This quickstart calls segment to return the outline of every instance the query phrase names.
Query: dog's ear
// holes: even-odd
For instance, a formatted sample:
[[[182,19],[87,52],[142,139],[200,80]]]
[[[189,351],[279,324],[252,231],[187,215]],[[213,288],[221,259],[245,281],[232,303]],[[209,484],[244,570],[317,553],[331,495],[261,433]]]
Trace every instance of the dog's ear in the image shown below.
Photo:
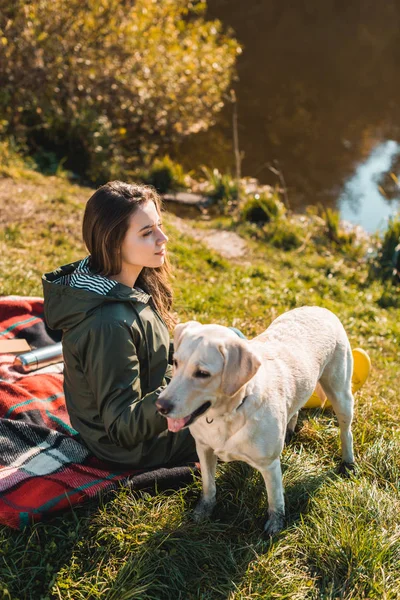
[[[246,342],[239,340],[233,340],[219,346],[219,349],[224,358],[224,368],[222,378],[222,392],[228,396],[233,396],[255,375],[261,364],[260,360],[251,350]]]
[[[186,331],[187,331],[200,325],[200,323],[196,321],[188,321],[188,322],[176,325],[174,332],[174,351],[177,351],[178,347],[181,342]]]

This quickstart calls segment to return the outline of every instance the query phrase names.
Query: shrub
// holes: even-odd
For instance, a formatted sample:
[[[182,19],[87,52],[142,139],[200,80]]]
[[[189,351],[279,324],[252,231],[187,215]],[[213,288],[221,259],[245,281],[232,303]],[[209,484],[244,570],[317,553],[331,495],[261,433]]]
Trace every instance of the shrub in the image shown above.
[[[336,243],[340,243],[340,215],[338,211],[333,210],[328,207],[323,209],[323,213],[325,218],[326,230],[327,236],[331,241]]]
[[[349,231],[345,231],[341,228],[340,215],[338,211],[319,205],[317,208],[319,215],[324,221],[325,233],[326,238],[339,249],[349,253],[357,238],[355,231],[351,230]]]
[[[12,138],[0,142],[0,177],[12,177],[20,175],[18,174],[28,169],[34,167],[34,163],[29,158],[23,159],[22,148],[18,146]]]
[[[303,231],[301,227],[287,218],[279,218],[264,226],[265,238],[270,244],[277,248],[287,251],[293,250],[301,246],[303,242]]]
[[[42,149],[35,152],[32,156],[32,160],[33,160],[38,171],[46,175],[60,175],[62,172],[62,166],[65,161],[65,158],[60,160],[54,152]]]
[[[375,260],[374,271],[375,275],[382,280],[392,279],[394,283],[400,283],[400,214],[395,218],[391,218],[383,238],[381,247]]]
[[[228,208],[234,204],[238,200],[239,194],[239,188],[237,183],[230,174],[223,174],[216,168],[212,170],[203,166],[202,170],[206,177],[208,184],[206,192],[209,197],[213,202],[222,212],[226,212]]]
[[[27,2],[0,1],[0,136],[15,135],[17,142],[28,142],[32,148],[52,148],[60,157],[67,156],[67,169],[85,171],[95,181],[118,176],[142,165],[188,134],[207,129],[223,106],[223,96],[230,83],[239,46],[230,33],[224,34],[220,21],[205,21],[206,2],[175,0],[122,2],[118,0],[31,0]]]
[[[155,187],[158,192],[162,194],[168,191],[175,191],[186,188],[185,179],[185,174],[182,165],[173,161],[167,154],[166,156],[161,159],[156,159],[149,170],[142,175],[144,182]]]
[[[397,286],[400,284],[400,214],[395,218],[390,219],[387,229],[380,244],[378,244],[378,251],[370,259],[368,278],[370,281],[376,279],[384,282],[384,289],[381,297],[379,298],[378,303],[382,308],[400,308],[400,298]]]
[[[278,195],[275,191],[273,194],[261,193],[263,194],[256,194],[247,199],[241,209],[240,214],[242,220],[248,221],[255,223],[263,224],[268,223],[272,220],[284,215],[285,211],[284,204],[278,199]]]

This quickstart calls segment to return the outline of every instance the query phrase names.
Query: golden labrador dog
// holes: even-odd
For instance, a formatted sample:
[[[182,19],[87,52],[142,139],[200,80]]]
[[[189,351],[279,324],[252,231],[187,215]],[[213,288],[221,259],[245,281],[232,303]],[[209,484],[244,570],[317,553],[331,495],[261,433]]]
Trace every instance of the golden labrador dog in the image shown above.
[[[258,469],[264,478],[268,499],[268,518],[264,530],[271,535],[279,531],[284,525],[284,501],[280,457],[285,441],[286,432],[293,433],[299,411],[319,384],[331,402],[339,423],[342,449],[342,469],[350,468],[354,461],[351,427],[353,412],[353,398],[351,387],[353,360],[349,340],[339,319],[329,310],[318,307],[302,307],[287,312],[277,318],[263,333],[251,340],[240,339],[230,328],[211,324],[205,325],[192,321],[176,326],[174,338],[174,373],[171,381],[156,401],[157,410],[167,418],[169,431],[176,431],[188,426],[195,440],[201,468],[203,493],[193,515],[197,521],[210,515],[216,501],[215,471],[218,457],[224,461],[241,460]]]

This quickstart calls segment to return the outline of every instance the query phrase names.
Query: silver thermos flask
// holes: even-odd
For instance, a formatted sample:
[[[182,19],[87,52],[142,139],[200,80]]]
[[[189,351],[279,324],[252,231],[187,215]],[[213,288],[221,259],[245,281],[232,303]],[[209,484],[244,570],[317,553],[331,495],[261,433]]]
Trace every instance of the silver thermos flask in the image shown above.
[[[62,347],[62,342],[40,348],[18,355],[15,359],[13,365],[16,370],[23,373],[28,373],[55,363],[61,362],[63,360]]]

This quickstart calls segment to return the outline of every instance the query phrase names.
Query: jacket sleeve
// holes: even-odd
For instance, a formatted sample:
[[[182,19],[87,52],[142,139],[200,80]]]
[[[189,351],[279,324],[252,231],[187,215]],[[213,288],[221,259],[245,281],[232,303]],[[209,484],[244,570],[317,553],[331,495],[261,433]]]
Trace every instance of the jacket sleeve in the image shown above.
[[[117,323],[103,323],[89,332],[82,354],[84,358],[84,372],[97,403],[100,418],[111,441],[117,445],[130,449],[140,443],[155,437],[167,428],[167,420],[156,411],[155,402],[165,385],[159,387],[150,393],[142,396],[140,377],[140,365],[130,327]]]

